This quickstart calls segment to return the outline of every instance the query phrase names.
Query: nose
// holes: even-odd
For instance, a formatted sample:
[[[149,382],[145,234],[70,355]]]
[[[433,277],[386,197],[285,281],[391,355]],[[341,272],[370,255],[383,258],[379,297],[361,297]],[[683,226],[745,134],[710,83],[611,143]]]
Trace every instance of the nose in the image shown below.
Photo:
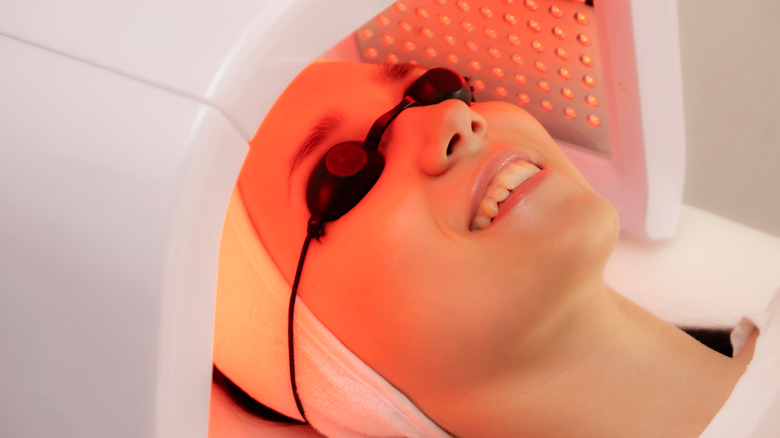
[[[483,141],[487,130],[487,124],[485,119],[461,100],[449,99],[434,105],[411,108],[404,111],[391,126],[391,135],[396,144],[388,146],[388,154],[393,154],[396,147],[406,149],[411,153],[410,159],[414,160],[425,175],[436,176],[443,174],[466,155],[475,152],[484,147]]]

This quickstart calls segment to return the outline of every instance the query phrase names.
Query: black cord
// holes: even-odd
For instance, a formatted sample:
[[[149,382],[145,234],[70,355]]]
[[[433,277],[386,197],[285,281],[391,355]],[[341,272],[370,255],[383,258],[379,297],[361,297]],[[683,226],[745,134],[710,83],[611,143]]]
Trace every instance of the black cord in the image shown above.
[[[294,311],[298,287],[306,255],[308,251],[309,244],[313,238],[318,240],[323,234],[323,230],[322,219],[318,217],[311,217],[308,222],[307,231],[307,235],[304,242],[299,260],[292,288],[288,310],[288,328],[287,326],[289,368],[291,383],[291,387],[294,399],[299,412],[306,423],[307,421],[305,412],[298,394],[297,387],[295,370],[293,329]]]

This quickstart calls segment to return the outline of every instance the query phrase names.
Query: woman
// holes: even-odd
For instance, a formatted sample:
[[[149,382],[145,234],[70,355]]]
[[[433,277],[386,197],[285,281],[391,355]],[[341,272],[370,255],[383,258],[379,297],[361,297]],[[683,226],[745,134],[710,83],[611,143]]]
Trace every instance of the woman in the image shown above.
[[[310,245],[298,290],[299,299],[295,317],[295,372],[316,374],[297,382],[303,409],[296,409],[286,368],[286,305],[311,213],[305,201],[309,179],[324,154],[335,144],[363,139],[376,120],[399,102],[426,68],[319,61],[303,71],[280,97],[253,139],[233,200],[247,220],[223,244],[215,337],[215,366],[253,398],[290,417],[309,420],[315,428],[333,436],[364,435],[583,437],[698,437],[721,409],[751,360],[758,332],[753,332],[734,359],[720,355],[615,293],[604,284],[602,272],[620,231],[615,209],[592,189],[537,121],[517,106],[497,102],[471,103],[456,99],[405,109],[389,124],[378,146],[387,161],[378,181],[360,201],[343,216],[324,225],[324,235]],[[316,387],[325,372],[310,369],[335,367],[359,381]],[[389,426],[377,426],[385,412],[399,407]],[[378,392],[382,406],[359,399]],[[264,273],[248,283],[243,276],[259,268]],[[241,251],[256,252],[256,246],[269,256],[246,257]],[[326,345],[312,354],[299,340],[307,345]],[[257,245],[245,243],[247,234],[257,235]]]

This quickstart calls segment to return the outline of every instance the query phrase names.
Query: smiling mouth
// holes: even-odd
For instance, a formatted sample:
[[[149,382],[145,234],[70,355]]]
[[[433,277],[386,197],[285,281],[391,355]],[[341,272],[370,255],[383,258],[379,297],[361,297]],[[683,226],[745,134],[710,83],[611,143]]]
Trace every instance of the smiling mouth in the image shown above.
[[[511,195],[511,193],[536,174],[542,170],[534,165],[524,161],[518,161],[510,164],[502,169],[493,179],[487,187],[486,191],[479,203],[475,216],[472,220],[470,227],[470,231],[475,232],[481,231],[488,228],[498,214],[504,201]]]

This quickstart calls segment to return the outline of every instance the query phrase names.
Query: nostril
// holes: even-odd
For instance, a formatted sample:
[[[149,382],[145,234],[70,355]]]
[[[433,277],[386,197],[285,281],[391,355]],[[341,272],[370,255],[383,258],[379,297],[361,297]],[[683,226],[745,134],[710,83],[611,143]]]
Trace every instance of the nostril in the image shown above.
[[[472,121],[471,126],[472,133],[473,132],[477,132],[480,130],[480,126],[478,122],[476,121]]]
[[[460,138],[460,134],[455,133],[452,137],[449,142],[446,152],[447,155],[451,155],[451,154],[456,143],[459,142]]]

